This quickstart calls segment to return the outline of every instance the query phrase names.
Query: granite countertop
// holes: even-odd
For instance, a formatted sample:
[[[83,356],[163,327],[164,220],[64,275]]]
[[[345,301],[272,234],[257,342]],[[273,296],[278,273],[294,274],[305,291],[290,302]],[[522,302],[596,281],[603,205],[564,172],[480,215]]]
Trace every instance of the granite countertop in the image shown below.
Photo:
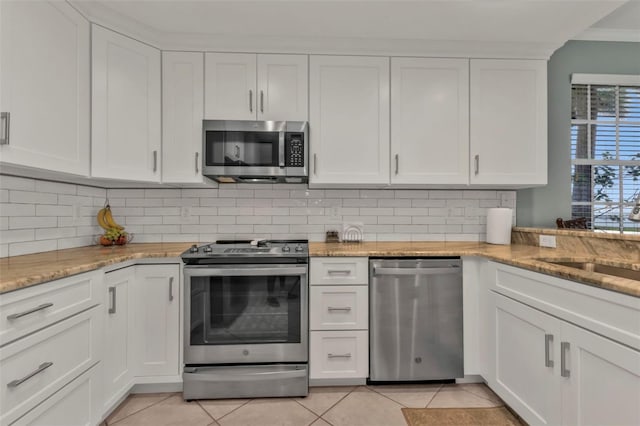
[[[321,243],[311,242],[310,247],[310,256],[316,257],[327,256],[367,256],[372,257],[415,256],[480,256],[496,261],[634,296],[640,297],[640,280],[627,279],[548,263],[537,259],[545,258],[563,261],[592,261],[596,259],[576,255],[566,251],[519,244],[505,245],[495,245],[477,242],[374,242],[352,243]],[[0,259],[0,294],[37,284],[129,260],[148,258],[178,257],[193,243],[135,243],[124,246],[106,247],[95,246],[76,248]],[[612,257],[598,258],[598,261],[613,266],[627,267],[640,273],[640,263]]]

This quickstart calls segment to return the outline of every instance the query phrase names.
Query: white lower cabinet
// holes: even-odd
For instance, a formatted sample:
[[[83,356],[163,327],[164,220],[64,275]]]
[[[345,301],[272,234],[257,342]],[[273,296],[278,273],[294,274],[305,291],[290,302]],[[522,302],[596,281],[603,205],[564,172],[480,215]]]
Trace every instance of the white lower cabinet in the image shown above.
[[[310,363],[310,379],[365,379],[368,375],[368,330],[354,330],[352,331],[311,331],[310,336],[310,346],[311,350]]]
[[[532,425],[640,425],[640,351],[609,339],[492,291],[492,331],[490,338],[494,357],[487,379],[492,389],[526,421]]]
[[[133,290],[132,316],[133,322],[129,332],[133,333],[134,370],[136,376],[158,376],[179,375],[179,348],[180,334],[179,319],[181,299],[180,282],[180,266],[176,264],[166,265],[136,265],[136,280]]]
[[[100,408],[96,401],[100,401],[100,394],[101,374],[100,365],[96,365],[81,375],[52,396],[15,422],[15,426],[31,425],[62,426],[89,426],[97,424],[99,420]]]
[[[104,281],[105,301],[104,312],[105,316],[104,331],[103,372],[103,411],[107,411],[113,408],[129,391],[133,383],[133,334],[131,330],[133,322],[131,316],[130,302],[132,290],[135,284],[135,266],[130,266],[125,268],[106,273]]]
[[[100,307],[94,307],[0,348],[0,413],[0,424],[9,425],[100,361],[100,347],[101,314]]]
[[[364,383],[369,374],[368,311],[368,257],[319,257],[310,259],[310,379],[313,384],[355,384]]]

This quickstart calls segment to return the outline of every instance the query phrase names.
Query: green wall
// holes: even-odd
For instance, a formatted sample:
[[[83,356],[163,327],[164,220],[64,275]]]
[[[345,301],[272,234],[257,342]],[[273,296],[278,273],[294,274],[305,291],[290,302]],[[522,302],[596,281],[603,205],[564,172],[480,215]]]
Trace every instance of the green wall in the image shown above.
[[[567,219],[571,217],[570,166],[570,108],[571,94],[570,89],[571,73],[617,74],[640,74],[640,43],[622,42],[569,41],[552,55],[548,63],[548,186],[517,191],[517,226],[550,227],[555,228],[555,219],[559,217]]]

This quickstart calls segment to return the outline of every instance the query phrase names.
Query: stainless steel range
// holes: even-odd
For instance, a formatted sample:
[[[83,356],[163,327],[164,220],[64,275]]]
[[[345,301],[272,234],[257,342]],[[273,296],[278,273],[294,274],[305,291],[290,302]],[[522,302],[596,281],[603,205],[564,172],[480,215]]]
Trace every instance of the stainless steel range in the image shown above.
[[[219,241],[199,247],[195,245],[183,253],[185,282],[184,337],[184,399],[240,398],[249,397],[302,396],[308,394],[308,242],[304,240],[270,240],[248,241]]]

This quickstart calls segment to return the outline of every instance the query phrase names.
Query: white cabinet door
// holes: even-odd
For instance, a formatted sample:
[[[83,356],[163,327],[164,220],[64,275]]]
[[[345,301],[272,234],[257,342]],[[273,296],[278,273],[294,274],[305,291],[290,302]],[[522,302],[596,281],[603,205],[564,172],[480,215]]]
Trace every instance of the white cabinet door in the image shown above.
[[[258,89],[257,98],[257,120],[290,121],[308,121],[308,57],[304,55],[271,55],[259,54],[257,58],[257,85]]]
[[[131,331],[134,336],[134,375],[143,376],[179,375],[179,360],[180,340],[179,331],[180,317],[180,266],[176,265],[136,265],[136,283],[133,292],[133,300],[132,304],[133,320]]]
[[[101,405],[96,403],[101,399],[100,388],[101,383],[100,378],[101,367],[99,364],[92,367],[59,391],[12,424],[12,426],[40,425],[53,426],[88,426],[95,425],[99,422],[101,413]]]
[[[310,379],[314,380],[321,379],[366,379],[369,373],[368,354],[368,330],[359,330],[357,331],[310,331]]]
[[[226,53],[205,53],[205,118],[223,120],[256,120],[257,97],[256,88],[256,54]]]
[[[543,60],[470,60],[470,122],[471,184],[515,186],[543,185],[547,183],[547,62]]]
[[[469,61],[464,59],[408,58],[391,58],[391,184],[468,184],[469,146]]]
[[[103,413],[111,410],[114,406],[129,390],[133,383],[132,358],[133,333],[131,331],[133,323],[130,305],[132,297],[131,292],[135,285],[135,267],[131,266],[105,274],[105,307],[104,312],[106,316],[104,327],[104,350],[102,362],[103,372]]]
[[[1,1],[0,6],[0,111],[9,114],[8,118],[0,120],[0,139],[6,138],[5,125],[9,132],[8,144],[0,145],[0,162],[33,167],[85,176],[89,176],[90,128],[90,59],[89,22],[66,2],[50,1]]]
[[[160,50],[93,24],[92,31],[92,168],[91,173],[93,177],[155,182],[160,182],[161,115],[160,110]]]
[[[569,344],[563,349],[565,360],[565,370],[563,379],[563,425],[640,425],[640,352],[563,321],[562,341]]]
[[[202,145],[203,95],[204,85],[203,54],[198,52],[162,52],[162,181],[169,183],[203,183],[202,170]]]
[[[310,184],[315,185],[335,184],[384,186],[389,183],[389,59],[381,57],[310,56],[310,136],[311,150],[310,163]]]
[[[490,368],[489,386],[528,423],[532,425],[559,425],[561,420],[561,395],[559,381],[559,344],[561,329],[561,321],[520,303],[494,293],[493,326],[494,363]]]

